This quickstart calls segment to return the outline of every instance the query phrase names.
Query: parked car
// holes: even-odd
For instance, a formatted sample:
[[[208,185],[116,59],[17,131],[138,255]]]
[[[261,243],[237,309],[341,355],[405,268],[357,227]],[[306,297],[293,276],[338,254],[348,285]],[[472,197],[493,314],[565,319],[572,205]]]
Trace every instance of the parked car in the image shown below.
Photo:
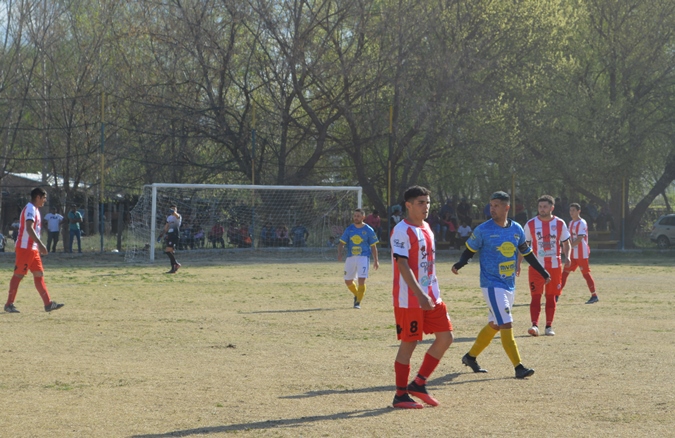
[[[667,249],[671,244],[675,244],[675,214],[668,214],[660,217],[655,223],[650,236],[651,241],[655,242],[660,249]]]

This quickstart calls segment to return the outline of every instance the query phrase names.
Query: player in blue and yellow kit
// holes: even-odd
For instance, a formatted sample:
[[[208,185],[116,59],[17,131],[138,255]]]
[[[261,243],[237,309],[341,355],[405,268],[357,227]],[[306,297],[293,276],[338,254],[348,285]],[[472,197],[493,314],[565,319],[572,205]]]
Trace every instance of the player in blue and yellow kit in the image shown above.
[[[452,272],[458,275],[458,270],[462,268],[476,252],[480,252],[480,285],[489,310],[488,324],[479,333],[471,349],[462,359],[462,363],[469,367],[476,373],[484,373],[488,371],[478,365],[476,358],[489,344],[497,333],[501,331],[501,339],[504,350],[515,367],[515,377],[521,379],[534,375],[534,370],[523,366],[513,333],[511,311],[513,306],[515,291],[515,278],[518,271],[518,250],[531,266],[539,272],[548,284],[551,277],[539,262],[526,241],[523,228],[516,222],[508,218],[508,212],[510,208],[510,197],[506,192],[498,191],[490,197],[490,211],[491,219],[476,227],[466,244],[466,249],[461,256],[460,261],[453,266]]]
[[[354,295],[354,308],[360,309],[360,304],[366,291],[365,281],[368,276],[371,254],[374,262],[373,267],[376,271],[379,266],[378,255],[376,246],[378,239],[374,230],[368,225],[364,223],[365,213],[360,207],[353,212],[353,224],[347,227],[341,237],[338,244],[338,261],[342,261],[342,254],[345,246],[347,246],[344,275],[344,279],[348,288]],[[358,287],[354,284],[354,280],[358,277]]]

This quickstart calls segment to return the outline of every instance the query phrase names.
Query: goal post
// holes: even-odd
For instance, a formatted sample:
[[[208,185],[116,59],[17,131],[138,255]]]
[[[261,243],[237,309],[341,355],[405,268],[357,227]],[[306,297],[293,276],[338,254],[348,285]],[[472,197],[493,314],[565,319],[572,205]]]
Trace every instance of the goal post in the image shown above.
[[[325,255],[336,252],[332,246],[336,245],[342,230],[351,223],[353,209],[362,207],[362,188],[357,186],[293,186],[156,183],[144,186],[136,206],[130,211],[131,219],[125,254],[126,261],[155,260],[157,251],[163,252],[163,247],[157,239],[164,226],[171,204],[176,204],[183,221],[181,228],[181,240],[177,249],[181,257],[209,258],[217,255],[235,252],[242,255],[254,253],[261,256],[269,255],[283,258],[291,253],[295,257]]]

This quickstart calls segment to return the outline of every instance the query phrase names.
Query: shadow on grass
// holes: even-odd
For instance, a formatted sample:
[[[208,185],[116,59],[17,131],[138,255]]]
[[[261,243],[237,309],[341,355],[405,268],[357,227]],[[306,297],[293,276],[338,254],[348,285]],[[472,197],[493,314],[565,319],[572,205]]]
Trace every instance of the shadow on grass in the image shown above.
[[[396,387],[393,385],[380,386],[363,388],[351,389],[329,390],[310,391],[303,394],[300,394],[278,397],[282,399],[302,399],[330,395],[353,394],[383,392],[392,392],[392,397]],[[427,382],[428,385],[435,386],[445,385],[450,383],[460,375],[460,373],[451,373],[446,375],[437,377]]]
[[[185,437],[193,435],[202,435],[254,430],[263,430],[293,427],[304,424],[319,422],[380,416],[396,410],[389,406],[384,408],[350,411],[326,415],[321,415],[295,418],[216,426],[202,427],[192,429],[178,430],[166,433],[134,435],[131,438],[156,438]],[[394,385],[381,386],[357,389],[310,391],[304,394],[281,397],[283,399],[298,399],[328,395],[361,393],[386,392],[394,393]],[[429,386],[454,385],[459,384],[480,383],[495,380],[504,380],[506,377],[475,379],[458,382],[453,382],[462,373],[451,373],[446,375],[437,377],[428,382]]]
[[[213,434],[242,431],[257,430],[262,430],[291,427],[297,427],[298,425],[318,422],[371,417],[379,416],[389,412],[393,412],[393,408],[383,408],[368,410],[360,410],[344,412],[334,414],[303,417],[277,420],[272,420],[248,423],[205,427],[175,431],[157,434],[153,434],[133,435],[132,438],[156,438],[185,437],[193,435]]]

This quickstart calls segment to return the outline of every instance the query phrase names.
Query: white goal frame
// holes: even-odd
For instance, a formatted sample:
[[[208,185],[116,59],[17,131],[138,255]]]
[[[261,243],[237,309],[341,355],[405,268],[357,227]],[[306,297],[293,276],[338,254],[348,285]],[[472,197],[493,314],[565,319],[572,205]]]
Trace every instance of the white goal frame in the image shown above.
[[[277,190],[300,191],[325,191],[348,190],[357,192],[357,208],[362,208],[362,187],[358,186],[296,186],[274,185],[240,185],[218,184],[191,184],[169,183],[154,183],[143,187],[151,187],[152,204],[151,205],[151,218],[157,218],[157,189],[162,188],[195,189],[231,189],[256,190]],[[150,261],[155,261],[155,251],[156,241],[151,237],[149,251]],[[151,220],[150,235],[157,236],[156,220]]]

